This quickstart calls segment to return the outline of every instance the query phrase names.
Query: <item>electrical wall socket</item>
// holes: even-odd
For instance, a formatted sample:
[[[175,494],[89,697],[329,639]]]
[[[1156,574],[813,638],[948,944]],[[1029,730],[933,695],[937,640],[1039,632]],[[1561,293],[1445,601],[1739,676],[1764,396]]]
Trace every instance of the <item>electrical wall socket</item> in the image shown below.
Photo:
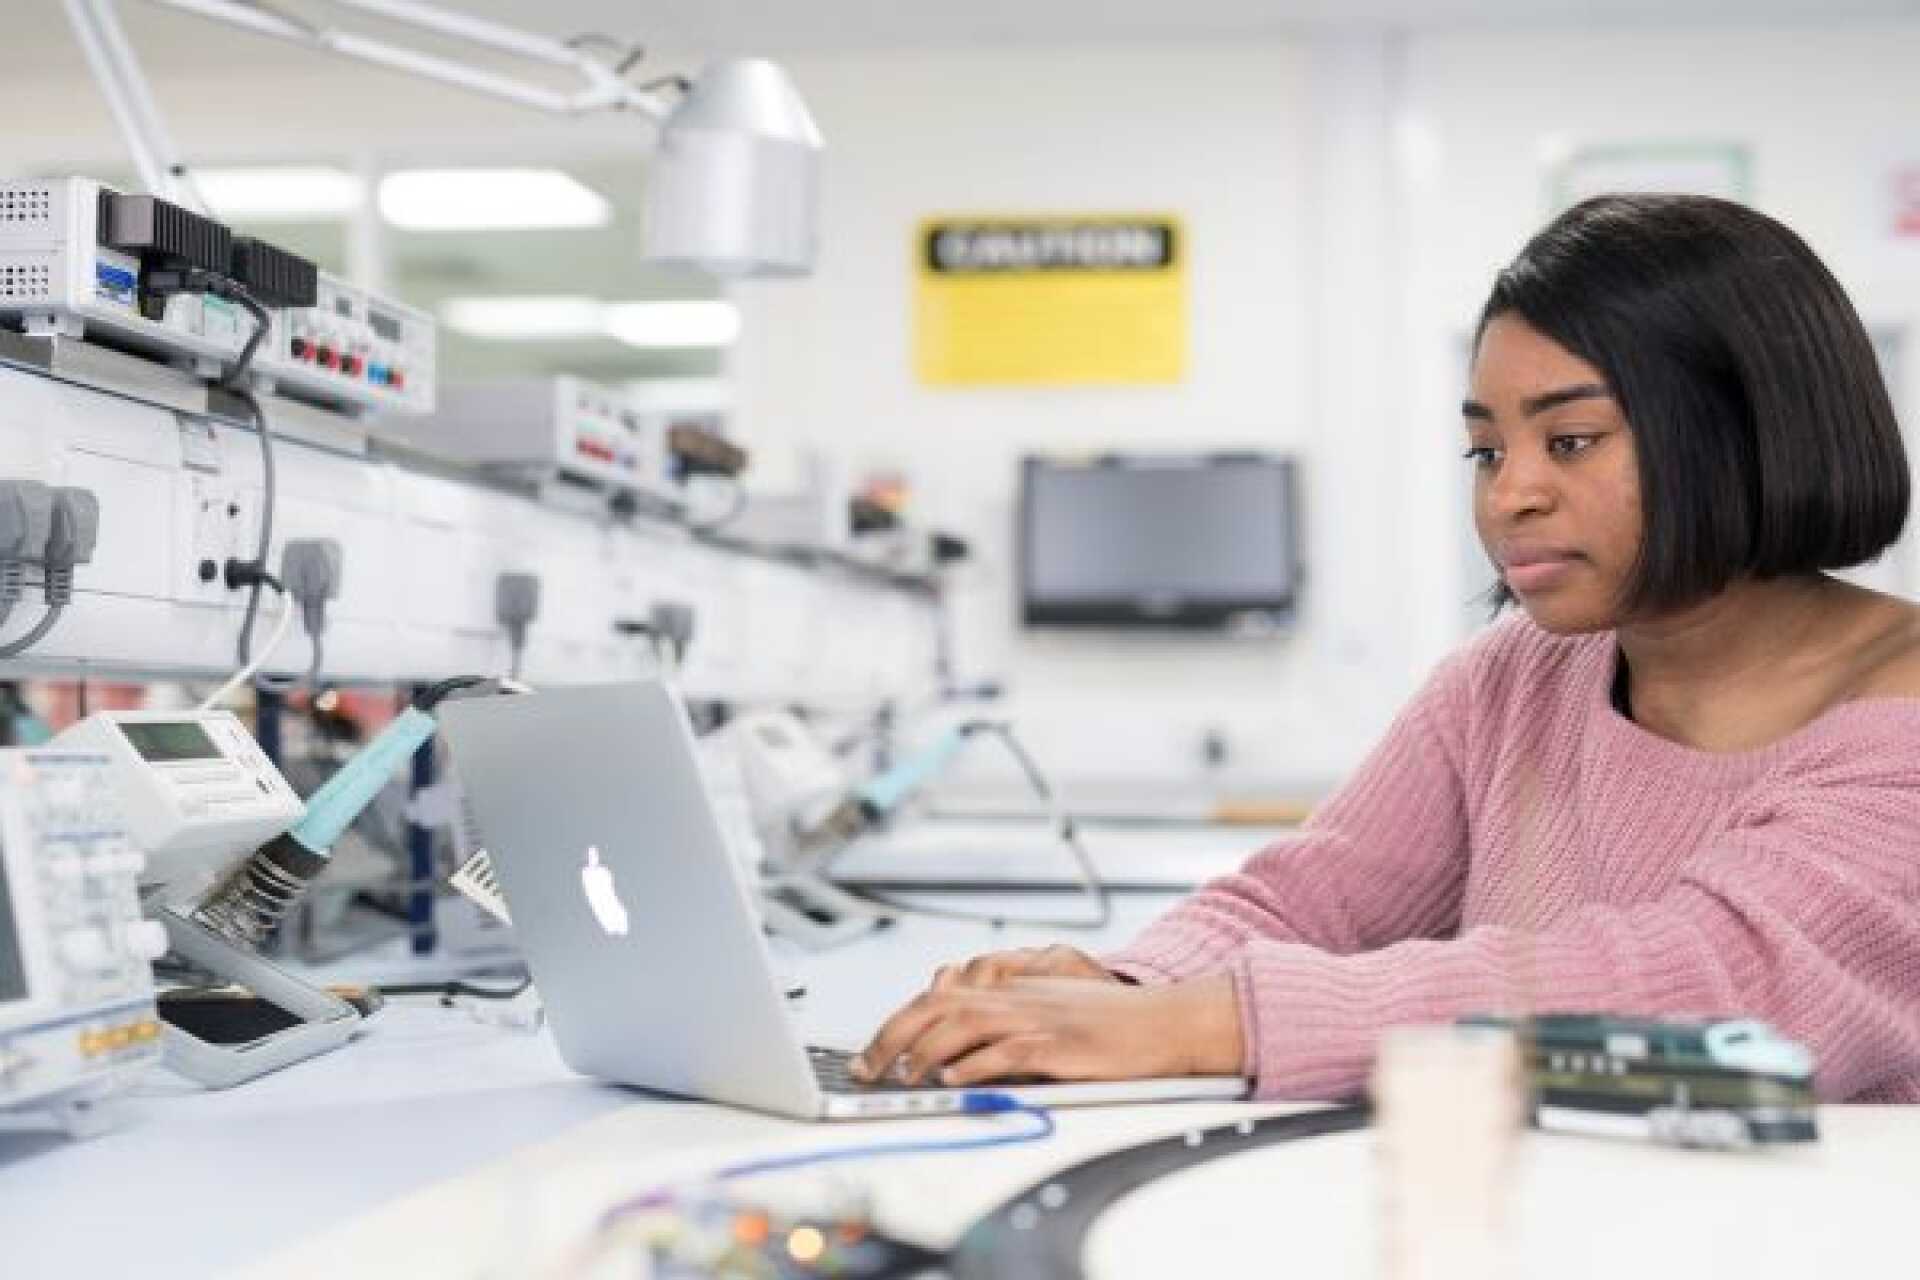
[[[185,602],[228,603],[234,594],[225,582],[224,569],[228,559],[251,560],[257,552],[261,516],[259,491],[224,476],[186,472],[178,513],[179,547],[175,557],[175,581],[177,598]]]

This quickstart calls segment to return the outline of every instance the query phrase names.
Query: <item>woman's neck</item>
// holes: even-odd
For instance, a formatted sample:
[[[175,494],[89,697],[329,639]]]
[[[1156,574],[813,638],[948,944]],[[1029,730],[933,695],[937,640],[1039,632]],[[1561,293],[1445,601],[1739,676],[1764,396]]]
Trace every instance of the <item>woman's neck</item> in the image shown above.
[[[1735,751],[1762,746],[1804,725],[1832,704],[1850,674],[1852,656],[1860,649],[1862,625],[1878,597],[1825,577],[1738,582],[1702,604],[1660,618],[1620,625],[1617,635],[1628,673],[1629,704],[1636,722],[1661,736],[1706,750]]]

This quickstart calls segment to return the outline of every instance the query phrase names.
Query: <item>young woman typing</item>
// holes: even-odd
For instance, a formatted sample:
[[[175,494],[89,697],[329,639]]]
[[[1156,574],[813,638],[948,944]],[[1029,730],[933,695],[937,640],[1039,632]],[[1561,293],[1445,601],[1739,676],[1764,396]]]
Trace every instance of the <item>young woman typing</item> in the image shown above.
[[[1695,196],[1616,196],[1584,202],[1545,228],[1498,278],[1477,327],[1464,423],[1478,534],[1519,612],[1441,664],[1363,765],[1293,840],[1277,844],[1179,904],[1120,953],[1096,958],[1062,947],[991,954],[951,968],[881,1027],[861,1059],[867,1073],[967,1084],[1015,1074],[1080,1079],[1245,1072],[1263,1097],[1330,1098],[1359,1092],[1383,1029],[1477,1012],[1549,1011],[1761,1017],[1816,1050],[1822,1098],[1920,1102],[1920,609],[1829,575],[1877,556],[1898,538],[1909,508],[1909,469],[1871,344],[1843,290],[1789,229],[1742,206]]]

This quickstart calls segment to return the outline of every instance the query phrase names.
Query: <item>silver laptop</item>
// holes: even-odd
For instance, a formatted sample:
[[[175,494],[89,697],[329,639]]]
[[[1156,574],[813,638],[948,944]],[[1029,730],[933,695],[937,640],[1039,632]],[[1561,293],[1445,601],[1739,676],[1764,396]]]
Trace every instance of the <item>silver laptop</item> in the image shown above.
[[[583,1074],[644,1088],[806,1118],[854,1118],[963,1110],[969,1089],[864,1085],[851,1079],[847,1053],[803,1046],[768,956],[742,872],[727,847],[708,798],[685,709],[674,693],[656,681],[449,702],[438,713],[453,749],[455,767],[493,860],[517,936],[566,1062]],[[1241,1078],[1193,1077],[1086,1084],[1025,1083],[987,1088],[1039,1105],[1238,1098],[1247,1092]]]

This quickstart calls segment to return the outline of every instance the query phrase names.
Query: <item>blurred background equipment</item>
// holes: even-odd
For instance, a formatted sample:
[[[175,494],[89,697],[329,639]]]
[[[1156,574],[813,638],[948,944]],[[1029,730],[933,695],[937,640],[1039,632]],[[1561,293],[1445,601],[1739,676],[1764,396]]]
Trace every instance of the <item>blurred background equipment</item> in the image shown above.
[[[890,924],[903,913],[1000,922],[1010,918],[1060,928],[1102,928],[1112,916],[1108,888],[1082,841],[1078,826],[1007,721],[971,718],[940,728],[910,750],[885,754],[883,763],[872,769],[834,758],[796,715],[780,712],[755,712],[741,718],[731,733],[765,861],[758,869],[763,920],[770,931],[811,948],[838,945]],[[1088,912],[1063,917],[957,910],[928,903],[889,900],[870,890],[856,892],[834,881],[835,860],[864,838],[878,837],[902,818],[974,740],[982,736],[998,740],[1020,769],[1046,819],[1044,833],[1070,856],[1069,884],[1089,898]]]
[[[45,749],[0,749],[0,1114],[25,1108],[50,1110],[75,1134],[91,1131],[98,1119],[93,1107],[159,1059],[161,1037],[150,964],[167,949],[166,935],[159,925],[143,919],[135,881],[145,861],[125,822],[114,770],[98,752]]]
[[[624,392],[563,374],[555,378],[462,382],[448,387],[434,416],[398,426],[393,437],[434,456],[479,466],[504,477],[528,481],[541,491],[562,483],[616,498],[624,496],[672,506],[684,502],[683,480],[672,463],[668,439],[672,421],[664,414],[638,408]]]

